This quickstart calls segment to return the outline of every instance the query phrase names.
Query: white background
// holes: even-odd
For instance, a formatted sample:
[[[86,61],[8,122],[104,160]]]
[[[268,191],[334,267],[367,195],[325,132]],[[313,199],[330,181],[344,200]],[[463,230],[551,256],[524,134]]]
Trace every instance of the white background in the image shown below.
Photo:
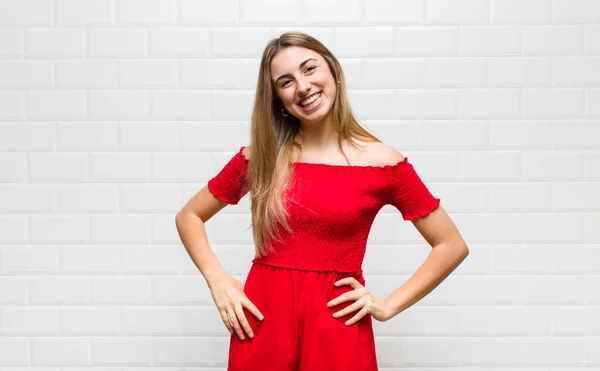
[[[320,39],[342,61],[356,117],[375,134],[407,156],[457,224],[472,251],[466,261],[428,297],[384,324],[374,321],[379,363],[383,370],[509,370],[545,371],[600,370],[600,1],[590,0],[264,0],[0,0],[0,370],[225,370],[229,335],[218,315],[206,285],[180,243],[174,224],[175,213],[249,140],[249,123],[260,56],[268,40],[287,30],[302,30]],[[387,205],[375,219],[364,265],[368,288],[381,297],[387,296],[417,269],[431,249],[410,223],[402,221],[397,210]],[[253,255],[248,196],[238,206],[228,207],[207,223],[209,242],[228,271],[243,280]]]

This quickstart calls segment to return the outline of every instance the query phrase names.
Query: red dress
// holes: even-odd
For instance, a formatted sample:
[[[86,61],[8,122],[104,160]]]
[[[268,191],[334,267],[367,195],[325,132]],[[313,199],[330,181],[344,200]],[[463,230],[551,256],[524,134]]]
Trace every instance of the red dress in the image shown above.
[[[401,213],[404,220],[413,220],[429,213],[438,207],[440,200],[432,195],[406,158],[396,164],[381,166],[347,166],[298,162],[293,165],[291,183],[285,194],[288,199],[287,207],[292,233],[283,232],[282,242],[273,242],[274,252],[263,258],[254,259],[244,287],[245,294],[265,316],[260,322],[248,311],[244,310],[255,336],[241,341],[235,332],[231,336],[230,342],[228,370],[252,370],[273,371],[296,370],[307,371],[358,370],[362,371],[377,370],[377,365],[371,315],[350,326],[344,325],[356,312],[335,319],[332,314],[353,303],[349,301],[329,309],[327,303],[345,292],[353,290],[350,286],[335,287],[333,283],[344,277],[354,277],[365,286],[361,268],[371,226],[379,210],[386,204],[394,205]],[[246,183],[249,160],[242,155],[243,146],[209,183],[208,188],[219,200],[235,205],[249,191]]]

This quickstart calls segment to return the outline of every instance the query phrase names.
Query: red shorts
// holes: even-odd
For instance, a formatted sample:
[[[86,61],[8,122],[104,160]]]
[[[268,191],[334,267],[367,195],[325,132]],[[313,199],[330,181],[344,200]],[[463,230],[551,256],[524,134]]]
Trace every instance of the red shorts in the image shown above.
[[[260,321],[244,308],[244,312],[254,333],[254,339],[247,336],[241,341],[235,330],[230,339],[228,371],[289,371],[326,371],[345,370],[370,371],[378,369],[377,364],[371,315],[367,315],[354,325],[346,326],[345,322],[354,316],[357,312],[338,318],[331,316],[336,312],[352,304],[351,300],[332,308],[326,307],[329,301],[352,289],[349,285],[337,287],[333,284],[343,277],[355,277],[363,286],[365,282],[361,273],[320,272],[281,268],[255,263],[248,274],[244,289],[246,295],[264,315],[264,320]]]

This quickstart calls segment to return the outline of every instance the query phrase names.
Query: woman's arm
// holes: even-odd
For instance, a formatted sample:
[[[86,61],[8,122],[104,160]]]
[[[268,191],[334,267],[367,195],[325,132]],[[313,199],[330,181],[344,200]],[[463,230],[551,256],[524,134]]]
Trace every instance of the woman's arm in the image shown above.
[[[455,225],[441,205],[424,217],[413,220],[412,222],[419,232],[430,245],[432,250],[424,262],[409,279],[385,299],[389,310],[388,316],[391,318],[413,305],[429,293],[454,271],[469,254],[469,249]]]
[[[210,193],[206,185],[176,214],[176,226],[181,240],[185,248],[193,262],[198,268],[208,283],[227,275],[227,273],[213,252],[209,245],[204,223],[228,204],[218,199]]]

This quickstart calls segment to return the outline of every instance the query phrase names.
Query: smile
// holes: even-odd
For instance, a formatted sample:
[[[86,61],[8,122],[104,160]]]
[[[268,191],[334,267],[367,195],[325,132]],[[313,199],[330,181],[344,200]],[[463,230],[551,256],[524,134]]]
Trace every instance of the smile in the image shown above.
[[[304,109],[309,109],[315,107],[320,101],[320,97],[321,99],[322,92],[319,92],[314,94],[300,102],[299,103],[300,106]]]

